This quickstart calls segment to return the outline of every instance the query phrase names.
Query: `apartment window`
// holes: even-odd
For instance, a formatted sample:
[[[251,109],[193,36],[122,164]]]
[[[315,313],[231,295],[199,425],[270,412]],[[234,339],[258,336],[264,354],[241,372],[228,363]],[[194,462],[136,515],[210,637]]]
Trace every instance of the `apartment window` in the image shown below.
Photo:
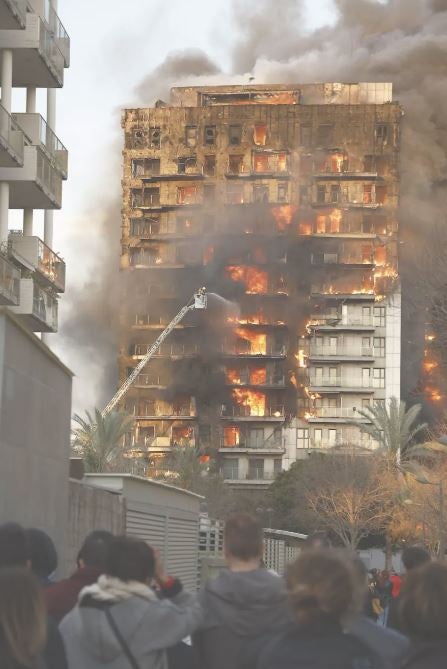
[[[260,480],[264,479],[264,458],[251,458],[249,461],[249,470],[248,477],[249,479]]]
[[[370,388],[370,379],[371,369],[369,368],[363,368],[362,371],[362,386],[366,388]]]
[[[375,357],[385,357],[385,338],[379,337],[374,337],[374,353]]]
[[[199,446],[207,446],[211,444],[211,424],[200,424],[198,430]]]
[[[317,427],[314,431],[314,445],[319,448],[322,444],[323,437],[323,433],[322,429],[318,428]]]
[[[371,204],[373,201],[373,186],[370,184],[364,184],[363,187],[363,203],[366,204]]]
[[[322,147],[329,147],[333,142],[333,132],[334,128],[333,125],[327,124],[323,124],[318,126],[317,133],[317,146]]]
[[[156,413],[156,409],[155,400],[140,400],[138,404],[138,415],[145,416],[154,416]]]
[[[373,387],[382,389],[385,388],[385,369],[374,368],[372,371],[373,381]]]
[[[374,307],[374,326],[377,327],[385,327],[386,323],[386,307]]]
[[[300,171],[302,175],[306,175],[308,176],[312,174],[313,163],[313,159],[312,155],[302,155],[300,158]]]
[[[203,199],[204,203],[211,203],[215,201],[216,190],[216,186],[213,184],[205,184],[203,190]]]
[[[186,146],[190,147],[191,148],[196,147],[197,143],[197,127],[195,126],[186,126],[185,131],[185,140]]]
[[[332,447],[336,445],[337,439],[337,430],[335,429],[329,429],[328,432],[328,445]]]
[[[309,203],[309,198],[310,190],[309,186],[300,186],[300,201],[301,205],[304,205]]]
[[[340,202],[341,198],[341,193],[340,186],[338,185],[331,185],[330,192],[330,202],[332,203],[336,203]]]
[[[273,468],[273,470],[275,475],[277,475],[282,472],[282,460],[277,458],[273,461],[274,470]]]
[[[371,308],[369,307],[362,307],[362,324],[364,325],[368,325],[370,321],[371,315]]]
[[[267,127],[265,123],[256,123],[254,126],[254,131],[253,140],[256,145],[260,146],[264,146],[266,143]]]
[[[159,149],[160,147],[160,142],[161,136],[160,127],[154,127],[149,130],[149,137],[150,147],[153,148]]]
[[[197,187],[193,186],[187,186],[183,187],[177,187],[177,204],[193,204],[197,203],[198,195],[198,191]]]
[[[254,186],[253,189],[253,201],[256,202],[268,202],[269,200],[269,190],[268,186]]]
[[[362,337],[362,353],[366,355],[368,355],[370,351],[369,351],[371,343],[371,341],[370,337]]]
[[[262,448],[264,441],[264,430],[261,428],[250,429],[248,436],[248,448]]]
[[[204,131],[204,144],[210,146],[214,146],[216,141],[216,126],[205,126]]]
[[[385,185],[376,185],[375,189],[376,201],[377,204],[385,204],[387,200],[387,186]]]
[[[367,173],[374,173],[375,171],[375,157],[372,155],[368,155],[364,157],[363,164],[363,171]]]
[[[242,126],[240,125],[230,125],[229,128],[229,144],[233,146],[236,146],[241,144],[242,134]]]
[[[140,178],[145,176],[156,175],[160,174],[160,159],[136,159],[132,161],[132,174],[133,178]]]
[[[197,165],[197,161],[195,156],[191,157],[182,157],[178,159],[178,173],[183,174],[191,171],[195,171]]]
[[[361,402],[362,404],[362,408],[367,408],[371,407],[371,400],[368,398],[362,398]]]
[[[300,145],[303,147],[310,147],[312,143],[312,127],[309,125],[301,125],[300,130]]]
[[[265,173],[270,171],[269,158],[269,154],[263,153],[255,153],[253,157],[254,167],[254,171],[257,173]]]
[[[224,447],[236,447],[240,445],[241,441],[240,428],[232,426],[228,427],[225,427],[223,432],[224,438]]]
[[[239,476],[239,463],[238,459],[232,459],[226,459],[223,464],[223,473],[224,479],[234,480],[238,480]]]
[[[297,431],[297,448],[303,449],[305,448],[309,448],[309,432],[307,428],[298,428]]]
[[[206,155],[204,158],[204,174],[207,176],[215,176],[216,166],[216,156],[214,155]]]
[[[375,135],[376,141],[378,144],[385,145],[388,143],[389,139],[389,129],[388,125],[384,124],[377,124],[375,130]]]
[[[229,173],[237,175],[243,172],[243,155],[229,155],[229,161],[228,165]]]
[[[288,198],[288,184],[286,183],[279,183],[278,185],[277,194],[277,198],[278,202],[287,202]]]
[[[194,218],[186,216],[176,216],[175,233],[180,233],[187,234],[193,232],[197,226],[197,222]]]
[[[227,187],[227,202],[231,204],[240,204],[244,203],[244,186],[241,184],[229,184]]]
[[[326,186],[324,185],[318,185],[317,188],[317,203],[321,203],[319,204],[325,203],[326,199]]]
[[[361,231],[366,234],[372,234],[374,229],[373,220],[371,216],[364,216],[362,222],[362,224]]]

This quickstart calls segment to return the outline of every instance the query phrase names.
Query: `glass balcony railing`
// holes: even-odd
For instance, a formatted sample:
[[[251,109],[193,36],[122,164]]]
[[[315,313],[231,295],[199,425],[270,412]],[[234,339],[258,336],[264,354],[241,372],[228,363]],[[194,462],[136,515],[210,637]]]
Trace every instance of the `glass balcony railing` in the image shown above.
[[[70,38],[57,13],[49,1],[50,0],[45,0],[44,9],[44,19],[53,35],[57,47],[64,59],[66,68],[69,66],[70,54]]]
[[[373,347],[366,347],[346,346],[341,345],[334,347],[310,347],[310,356],[319,357],[317,356],[332,357],[330,356],[361,357],[365,356],[369,357],[373,356]]]
[[[68,168],[68,152],[66,148],[40,114],[34,113],[17,113],[12,115],[14,120],[25,134],[30,142],[34,145],[40,146],[62,176],[66,179]]]
[[[45,323],[52,331],[56,331],[58,326],[58,302],[56,298],[41,288],[38,284],[34,283],[32,312],[35,317],[43,323]]]
[[[57,206],[61,206],[62,196],[62,181],[60,176],[42,150],[40,150],[38,146],[37,161],[37,180],[41,188],[47,193],[49,197]]]
[[[242,418],[247,417],[274,418],[280,418],[285,416],[284,407],[281,406],[277,407],[267,407],[252,405],[254,406],[246,405],[231,405],[233,406],[223,405],[221,413],[222,417],[238,417]]]
[[[40,38],[39,49],[42,56],[49,68],[54,74],[62,86],[64,69],[67,65],[64,56],[60,49],[58,44],[55,39],[53,30],[47,25],[49,24],[41,19],[40,22]]]
[[[23,164],[24,154],[24,138],[23,134],[11,115],[7,111],[0,103],[0,141],[9,153],[13,155],[15,159],[18,163]]]
[[[20,299],[20,279],[21,275],[19,270],[7,260],[4,256],[0,255],[0,304],[8,304],[18,306]]]

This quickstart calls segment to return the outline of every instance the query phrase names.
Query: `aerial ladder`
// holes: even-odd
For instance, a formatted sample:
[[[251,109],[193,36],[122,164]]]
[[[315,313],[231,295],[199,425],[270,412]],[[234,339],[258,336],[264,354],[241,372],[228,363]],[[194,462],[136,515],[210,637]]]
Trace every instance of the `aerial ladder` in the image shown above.
[[[203,287],[194,294],[188,304],[182,308],[156,340],[139,363],[118,390],[114,396],[101,412],[103,417],[110,413],[124,396],[135,380],[145,367],[164,341],[174,329],[190,311],[195,309],[199,310],[203,310],[207,308],[207,297],[206,288]]]

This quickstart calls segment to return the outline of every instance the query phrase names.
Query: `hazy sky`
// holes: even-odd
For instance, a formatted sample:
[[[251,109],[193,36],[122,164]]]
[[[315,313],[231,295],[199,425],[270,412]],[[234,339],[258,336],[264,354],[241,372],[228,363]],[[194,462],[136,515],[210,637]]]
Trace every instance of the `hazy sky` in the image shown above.
[[[172,51],[195,47],[203,50],[225,71],[230,70],[229,49],[231,34],[230,18],[232,2],[228,0],[112,0],[59,0],[58,12],[71,38],[71,66],[66,72],[65,87],[58,92],[57,134],[69,150],[69,180],[64,186],[63,209],[55,214],[54,249],[62,254],[67,263],[67,289],[91,280],[95,253],[86,253],[85,237],[93,230],[98,234],[92,219],[101,215],[104,204],[110,201],[112,192],[120,189],[119,147],[112,151],[111,146],[120,147],[120,108],[135,102],[135,86]],[[75,407],[85,382],[85,361],[80,360],[81,353],[61,345],[60,335],[53,335],[50,343],[78,376],[75,386]],[[332,0],[303,0],[307,7],[306,24],[309,29],[328,22],[334,17]],[[95,237],[95,247],[99,253],[101,244],[107,244],[107,239]],[[60,322],[64,320],[64,297],[60,304]],[[41,225],[36,222],[36,234],[41,234]]]

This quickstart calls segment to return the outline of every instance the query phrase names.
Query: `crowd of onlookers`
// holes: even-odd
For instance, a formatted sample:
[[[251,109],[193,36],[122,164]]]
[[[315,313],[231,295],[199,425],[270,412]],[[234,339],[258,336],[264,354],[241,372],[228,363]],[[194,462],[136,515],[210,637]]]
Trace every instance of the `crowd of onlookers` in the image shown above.
[[[310,537],[296,561],[289,566],[285,580],[263,566],[263,531],[257,521],[244,513],[228,518],[224,533],[224,548],[227,567],[197,594],[186,593],[176,576],[166,574],[157,552],[142,540],[96,531],[87,536],[78,554],[76,568],[69,578],[54,582],[58,558],[52,539],[40,529],[25,529],[14,523],[0,525],[0,669],[447,669],[447,565],[433,561],[422,547],[408,547],[403,551],[404,575],[368,572],[359,557],[331,547],[324,536]]]

